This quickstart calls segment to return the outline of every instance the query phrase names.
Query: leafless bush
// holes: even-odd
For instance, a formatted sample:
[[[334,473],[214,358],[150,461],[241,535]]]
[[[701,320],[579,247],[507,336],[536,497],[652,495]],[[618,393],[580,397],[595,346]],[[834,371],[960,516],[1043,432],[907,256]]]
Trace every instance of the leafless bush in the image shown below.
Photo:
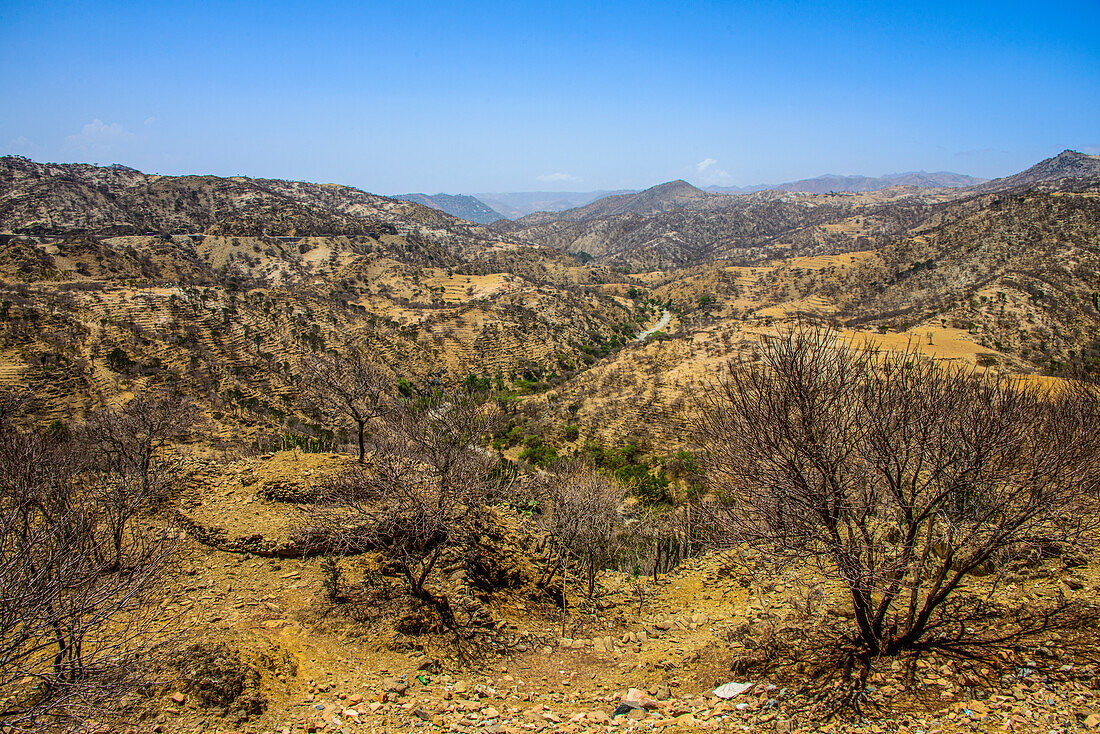
[[[446,603],[429,589],[427,583],[445,551],[463,543],[484,506],[498,496],[505,478],[500,473],[497,457],[480,446],[481,440],[495,429],[498,413],[492,404],[480,404],[464,392],[405,402],[387,416],[374,440],[371,461],[334,479],[324,487],[302,535],[317,548],[334,554],[351,554],[380,549],[395,563],[411,594],[440,608],[445,625],[456,624],[447,615]]]
[[[967,575],[986,573],[1015,553],[1038,544],[1084,540],[1096,529],[1095,499],[1100,480],[1097,470],[1100,406],[1096,393],[1085,389],[1047,390],[1022,380],[978,373],[923,359],[914,349],[894,354],[859,348],[827,330],[801,325],[763,345],[761,364],[736,363],[702,403],[695,426],[713,488],[724,500],[720,517],[729,538],[761,546],[775,561],[814,560],[843,581],[851,595],[859,638],[871,654],[889,654],[931,643],[932,633],[963,637],[966,625],[944,605]]]
[[[577,463],[559,465],[541,479],[536,490],[542,512],[539,518],[540,525],[553,541],[562,575],[563,628],[567,608],[568,572],[570,564],[575,561],[579,564],[586,582],[586,595],[590,600],[594,594],[596,577],[612,562],[618,529],[621,524],[619,509],[625,498],[625,488],[613,478],[596,472],[593,468]]]
[[[361,351],[351,351],[346,356],[335,352],[320,354],[303,354],[298,361],[304,376],[304,385],[309,396],[323,415],[338,423],[350,422],[356,426],[358,440],[359,462],[363,463],[365,459],[365,444],[369,423],[387,414],[392,407],[389,398],[390,381],[383,370],[373,363],[368,356]]]
[[[128,523],[117,544],[115,530],[105,521],[95,475],[86,470],[87,452],[83,446],[55,442],[0,421],[0,730],[39,730],[119,708],[125,695],[143,682],[138,655],[148,655],[147,642],[156,629],[143,598],[157,577],[172,545],[163,531]]]
[[[201,421],[201,412],[194,402],[180,395],[163,393],[135,396],[120,409],[106,409],[92,412],[86,420],[79,438],[92,450],[98,467],[108,473],[129,478],[140,485],[141,493],[158,498],[169,478],[165,450],[188,439],[195,425]]]
[[[136,514],[155,506],[165,499],[172,477],[171,464],[165,453],[169,447],[188,438],[193,427],[200,419],[199,409],[193,402],[179,396],[164,394],[134,397],[120,409],[107,409],[93,412],[76,432],[76,440],[89,450],[83,478],[87,493],[99,509],[99,522],[112,541],[115,569],[123,568],[126,537]]]

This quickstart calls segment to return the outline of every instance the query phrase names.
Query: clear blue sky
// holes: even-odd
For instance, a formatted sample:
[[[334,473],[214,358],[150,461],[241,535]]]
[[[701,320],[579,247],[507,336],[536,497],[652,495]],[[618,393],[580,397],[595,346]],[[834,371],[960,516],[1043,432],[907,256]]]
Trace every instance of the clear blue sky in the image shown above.
[[[643,187],[681,177],[698,184],[775,183],[828,173],[875,175],[910,170],[950,170],[989,178],[1015,172],[1068,147],[1100,154],[1100,2],[708,2],[402,2],[370,3],[62,2],[9,0],[0,7],[0,150],[44,161],[120,162],[149,172],[235,174],[346,183],[380,193],[611,189]]]

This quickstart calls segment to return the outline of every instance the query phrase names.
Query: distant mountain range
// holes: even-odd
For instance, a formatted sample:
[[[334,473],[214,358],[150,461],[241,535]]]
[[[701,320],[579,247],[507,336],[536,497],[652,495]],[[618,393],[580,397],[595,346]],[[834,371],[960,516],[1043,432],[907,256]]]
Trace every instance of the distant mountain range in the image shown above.
[[[481,200],[469,195],[454,195],[442,193],[431,195],[419,193],[397,195],[393,198],[420,204],[475,223],[486,224],[505,218],[505,215],[491,207]]]
[[[747,262],[777,248],[800,255],[874,248],[923,221],[928,223],[954,205],[963,213],[976,197],[1033,189],[1037,191],[1074,191],[1096,187],[1100,177],[1100,157],[1067,151],[1012,176],[987,182],[954,174],[899,174],[891,179],[897,187],[903,181],[939,181],[938,186],[909,184],[911,188],[885,192],[867,191],[858,196],[837,196],[775,187],[741,195],[704,191],[682,180],[668,182],[640,192],[608,196],[577,208],[558,212],[535,212],[517,220],[494,222],[490,228],[513,238],[575,254],[582,253],[600,263],[631,271],[658,270],[699,264],[715,258],[731,258]],[[962,180],[978,181],[978,185],[960,186]],[[839,194],[838,187],[828,186],[828,193]],[[953,179],[957,185],[944,185]]]
[[[928,173],[923,171],[889,174],[878,177],[826,175],[820,177],[775,185],[763,184],[740,187],[710,186],[695,190],[713,193],[742,194],[768,190],[808,193],[870,192],[896,186],[909,186],[925,188],[949,187],[954,188],[971,186],[983,183],[985,179],[949,172]],[[611,191],[574,192],[552,192],[476,193],[471,195],[509,219],[515,220],[537,212],[558,212],[584,207],[600,199],[635,194],[639,191],[626,189]],[[460,213],[440,206],[444,211],[462,217]],[[419,203],[427,203],[417,198]]]
[[[776,190],[814,194],[875,191],[895,186],[911,186],[923,188],[947,187],[952,188],[967,187],[983,183],[986,179],[950,172],[913,172],[887,174],[877,177],[855,176],[844,176],[832,174],[775,185],[762,184],[743,187],[732,186],[728,187],[710,186],[703,189],[710,192],[740,194],[766,190]]]
[[[455,216],[479,223],[490,223],[500,218],[516,220],[537,212],[560,212],[584,207],[600,199],[636,194],[639,190],[623,189],[610,191],[570,192],[487,192],[456,196],[441,194],[430,196],[422,194],[409,194],[396,197],[439,209]],[[875,177],[826,175],[815,178],[775,185],[763,184],[740,187],[711,186],[695,190],[713,193],[740,194],[769,190],[810,193],[870,192],[894,186],[911,186],[925,188],[952,187],[965,187],[983,183],[985,179],[949,172],[906,172]]]
[[[601,211],[616,204],[628,206],[621,198],[637,194],[639,190],[623,189],[610,191],[601,190],[586,192],[489,192],[457,195],[441,193],[432,195],[420,193],[400,194],[393,198],[417,203],[474,223],[489,224],[501,219],[517,220],[536,213],[555,213],[584,208],[597,201],[612,200],[601,205]],[[922,188],[963,188],[985,183],[986,179],[950,172],[920,172],[891,173],[879,177],[827,175],[775,185],[762,184],[739,187],[708,186],[700,189],[681,181],[662,184],[658,188],[676,184],[689,187],[696,193],[745,194],[770,190],[812,194],[873,192],[895,186],[908,186]],[[644,202],[636,202],[637,207],[645,208]]]
[[[635,192],[631,190],[615,190],[613,191],[567,192],[516,192],[476,193],[472,195],[509,219],[516,219],[535,212],[556,212],[581,207],[603,197]]]

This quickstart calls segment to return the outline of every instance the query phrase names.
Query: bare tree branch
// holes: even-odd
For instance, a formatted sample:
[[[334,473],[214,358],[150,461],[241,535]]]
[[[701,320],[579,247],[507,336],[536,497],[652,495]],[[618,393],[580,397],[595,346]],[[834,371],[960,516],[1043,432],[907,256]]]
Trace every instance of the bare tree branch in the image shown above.
[[[800,325],[762,345],[760,363],[736,362],[701,404],[695,424],[696,437],[705,454],[712,485],[723,501],[718,512],[729,537],[765,547],[776,560],[813,559],[843,580],[850,593],[860,637],[873,653],[892,653],[918,644],[939,619],[944,603],[968,574],[985,573],[1029,546],[1050,541],[1071,542],[1093,536],[1096,529],[1097,458],[1100,447],[1100,398],[1089,388],[1048,391],[1019,379],[985,375],[922,358],[915,349],[889,354],[841,340],[833,331]]]

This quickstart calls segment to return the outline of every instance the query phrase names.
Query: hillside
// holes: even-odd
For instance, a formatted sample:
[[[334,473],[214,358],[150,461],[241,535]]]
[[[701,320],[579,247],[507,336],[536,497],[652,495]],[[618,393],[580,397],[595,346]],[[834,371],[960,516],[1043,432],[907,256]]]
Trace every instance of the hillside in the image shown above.
[[[482,228],[427,207],[375,196],[347,187],[269,180],[150,176],[122,167],[39,164],[19,158],[3,159],[0,241],[1,382],[33,384],[56,418],[78,413],[142,387],[172,383],[201,398],[227,425],[250,425],[255,432],[315,426],[295,402],[291,369],[303,351],[366,344],[396,372],[421,381],[444,370],[455,378],[471,373],[523,390],[557,389],[579,406],[616,393],[626,406],[636,401],[634,379],[644,360],[613,355],[636,332],[657,321],[660,305],[674,311],[673,340],[686,380],[697,380],[701,349],[718,365],[754,334],[798,313],[811,314],[859,329],[962,334],[959,354],[1023,371],[1056,371],[1087,350],[1098,324],[1093,296],[1097,280],[1095,179],[1084,178],[1094,159],[1064,154],[1023,173],[1049,187],[1085,190],[1023,195],[901,188],[863,194],[814,195],[772,191],[733,197],[706,193],[681,181],[637,193],[607,197],[580,208]],[[661,398],[646,401],[660,411],[691,390],[684,381],[658,385]],[[593,417],[590,428],[606,439],[615,422]],[[598,377],[608,389],[583,387]]]
[[[935,199],[915,192],[878,197],[846,195],[823,196],[770,192],[733,197],[675,187],[681,195],[665,204],[653,194],[643,200],[610,198],[575,211],[531,216],[518,221],[493,225],[511,237],[576,254],[584,253],[598,262],[629,271],[667,270],[726,258],[739,262],[761,262],[773,257],[831,253],[865,248],[905,231],[928,214]],[[631,205],[641,211],[620,213]]]
[[[1058,373],[1100,330],[1100,307],[1095,299],[1100,276],[1100,199],[1095,192],[1083,194],[1040,193],[1032,191],[1024,195],[974,200],[968,209],[950,213],[942,222],[881,248],[873,259],[850,271],[830,293],[855,322],[882,321],[903,329],[917,323],[941,324],[970,331],[978,343],[1008,360],[1030,362],[1035,368]]]
[[[368,348],[396,373],[416,383],[444,373],[457,379],[470,373],[512,381],[537,381],[578,368],[590,350],[632,335],[634,316],[603,289],[614,277],[599,264],[584,265],[557,251],[502,240],[499,235],[426,207],[373,196],[353,189],[293,182],[205,177],[151,177],[129,169],[47,165],[6,158],[0,203],[4,229],[18,234],[0,235],[0,383],[32,386],[46,414],[67,421],[96,405],[110,404],[132,391],[169,385],[199,399],[224,426],[248,426],[252,434],[316,424],[297,400],[293,371],[301,355],[327,348]],[[144,234],[146,228],[183,231],[187,234]]]
[[[398,195],[394,198],[409,201],[446,212],[451,215],[474,223],[487,224],[501,219],[505,216],[473,196],[442,194],[428,195],[420,193]]]
[[[1007,177],[991,180],[972,189],[979,192],[1011,192],[1035,187],[1058,190],[1071,189],[1081,185],[1087,186],[1095,183],[1095,179],[1100,176],[1100,156],[1092,156],[1069,150],[1065,150],[1057,156],[1042,161],[1022,172]]]
[[[234,236],[315,236],[328,235],[373,236],[398,230],[460,248],[458,240],[491,239],[482,229],[431,208],[370,194],[348,186],[238,177],[148,175],[125,167],[99,167],[82,164],[44,164],[18,157],[0,157],[0,232],[51,235],[82,233],[104,236],[157,234],[210,234]]]
[[[919,178],[924,174],[897,174],[891,187],[860,193],[805,194],[767,190],[739,196],[711,195],[683,182],[672,182],[632,195],[608,197],[579,208],[555,213],[537,213],[512,222],[497,222],[496,230],[509,236],[586,257],[628,271],[664,270],[726,259],[741,263],[763,263],[770,258],[829,254],[882,247],[900,237],[970,211],[979,196],[992,193],[1004,195],[1036,187],[1053,191],[1089,191],[1100,181],[1100,158],[1068,151],[1011,177],[967,187],[963,178],[937,179],[952,186],[924,187],[932,180]]]

